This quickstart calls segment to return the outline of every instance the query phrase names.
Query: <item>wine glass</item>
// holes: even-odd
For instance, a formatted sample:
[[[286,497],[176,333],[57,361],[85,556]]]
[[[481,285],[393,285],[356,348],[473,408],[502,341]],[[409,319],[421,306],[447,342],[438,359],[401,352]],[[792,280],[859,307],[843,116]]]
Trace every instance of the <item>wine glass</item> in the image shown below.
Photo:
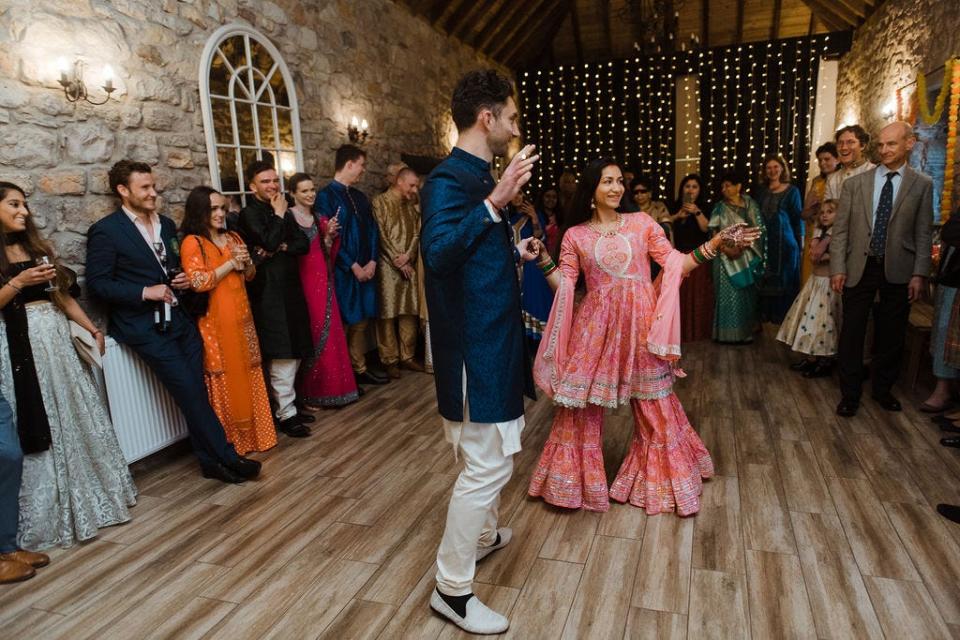
[[[50,257],[46,255],[42,255],[35,260],[35,264],[38,266],[52,266],[52,263]],[[49,281],[47,285],[44,289],[44,291],[49,292],[54,292],[59,290],[59,288],[54,278],[54,280]]]

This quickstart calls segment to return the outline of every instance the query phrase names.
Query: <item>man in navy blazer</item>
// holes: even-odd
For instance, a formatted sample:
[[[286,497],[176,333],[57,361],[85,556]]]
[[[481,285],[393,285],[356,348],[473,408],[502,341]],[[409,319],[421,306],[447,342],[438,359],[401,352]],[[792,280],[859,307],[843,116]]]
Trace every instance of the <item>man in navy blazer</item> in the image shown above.
[[[510,81],[494,71],[475,71],[464,76],[457,85],[452,100],[452,115],[460,136],[452,154],[433,171],[424,185],[421,248],[425,264],[425,290],[431,323],[431,339],[439,409],[448,439],[463,456],[465,465],[454,486],[448,509],[446,528],[437,555],[437,587],[431,597],[430,607],[470,633],[500,633],[508,628],[508,619],[484,606],[471,592],[476,562],[510,542],[512,531],[497,527],[499,496],[512,475],[513,455],[520,450],[520,434],[524,426],[523,395],[535,396],[525,343],[516,262],[536,258],[539,246],[532,237],[515,247],[503,210],[530,178],[536,157],[530,145],[514,157],[497,184],[490,172],[492,158],[507,154],[509,143],[518,136],[518,113]]]
[[[187,290],[191,284],[182,272],[170,281],[166,268],[179,265],[175,224],[169,217],[157,215],[157,195],[150,165],[123,160],[114,165],[109,172],[110,187],[122,202],[121,208],[93,224],[88,231],[86,280],[89,291],[104,304],[109,314],[109,333],[115,340],[132,348],[152,369],[177,403],[187,422],[191,443],[205,476],[237,484],[259,474],[260,462],[239,456],[226,439],[224,429],[209,403],[202,370],[203,342],[191,318],[178,306],[174,290]],[[155,311],[165,303],[171,305],[169,326],[162,333],[155,324]]]

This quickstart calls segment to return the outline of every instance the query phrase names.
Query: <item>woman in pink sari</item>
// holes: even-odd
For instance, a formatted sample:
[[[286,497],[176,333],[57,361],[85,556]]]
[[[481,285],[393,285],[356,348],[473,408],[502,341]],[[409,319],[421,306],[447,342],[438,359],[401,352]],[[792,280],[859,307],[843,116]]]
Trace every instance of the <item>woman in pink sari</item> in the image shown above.
[[[338,408],[356,401],[359,395],[348,353],[345,335],[334,290],[332,269],[339,243],[336,216],[329,220],[324,216],[315,216],[312,211],[317,192],[312,180],[306,173],[296,173],[286,182],[295,203],[292,210],[299,225],[310,241],[309,253],[299,258],[300,276],[308,309],[314,346],[312,357],[302,362],[297,382],[297,396],[307,407]]]
[[[709,453],[691,426],[672,388],[675,378],[685,375],[675,366],[680,353],[679,289],[683,276],[715,257],[722,244],[746,246],[754,241],[757,234],[738,225],[722,231],[689,254],[674,250],[660,226],[646,214],[616,214],[624,188],[621,170],[613,160],[601,159],[589,164],[582,177],[560,246],[559,267],[546,257],[539,263],[557,294],[533,369],[536,383],[559,405],[547,443],[529,485],[529,494],[561,507],[607,511],[610,498],[644,508],[649,515],[672,510],[683,516],[698,512],[703,479],[714,475]],[[627,455],[608,492],[602,456],[602,426],[604,407],[615,407],[629,403],[632,407],[636,432]],[[581,272],[585,279],[587,293],[576,309],[574,295]],[[656,286],[650,278],[650,257],[664,267]]]

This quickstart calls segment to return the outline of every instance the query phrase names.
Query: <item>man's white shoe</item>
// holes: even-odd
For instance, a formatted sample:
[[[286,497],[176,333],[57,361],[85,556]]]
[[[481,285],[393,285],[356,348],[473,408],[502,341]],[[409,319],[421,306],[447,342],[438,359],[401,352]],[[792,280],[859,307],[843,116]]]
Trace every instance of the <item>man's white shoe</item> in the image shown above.
[[[442,598],[435,588],[431,594],[430,607],[435,611],[469,633],[478,634],[497,634],[505,632],[509,626],[509,621],[503,616],[490,609],[474,596],[466,602],[466,617],[459,616]]]
[[[506,546],[512,540],[512,530],[509,528],[500,528],[496,531],[499,536],[499,543],[486,547],[481,547],[477,549],[476,560],[478,562],[493,552]]]

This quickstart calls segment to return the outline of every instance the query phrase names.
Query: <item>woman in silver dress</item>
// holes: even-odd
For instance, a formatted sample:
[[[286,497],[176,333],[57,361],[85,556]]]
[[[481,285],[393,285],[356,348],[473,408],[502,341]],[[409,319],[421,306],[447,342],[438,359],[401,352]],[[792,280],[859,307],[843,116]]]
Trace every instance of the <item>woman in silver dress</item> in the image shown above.
[[[24,190],[10,183],[0,182],[0,348],[0,390],[13,407],[24,458],[19,507],[18,546],[35,550],[58,545],[64,547],[95,536],[98,528],[130,520],[128,506],[135,504],[137,493],[97,386],[73,346],[68,318],[90,332],[103,354],[104,337],[69,293],[71,283],[65,270],[56,268],[52,246],[40,236],[28,210]]]

